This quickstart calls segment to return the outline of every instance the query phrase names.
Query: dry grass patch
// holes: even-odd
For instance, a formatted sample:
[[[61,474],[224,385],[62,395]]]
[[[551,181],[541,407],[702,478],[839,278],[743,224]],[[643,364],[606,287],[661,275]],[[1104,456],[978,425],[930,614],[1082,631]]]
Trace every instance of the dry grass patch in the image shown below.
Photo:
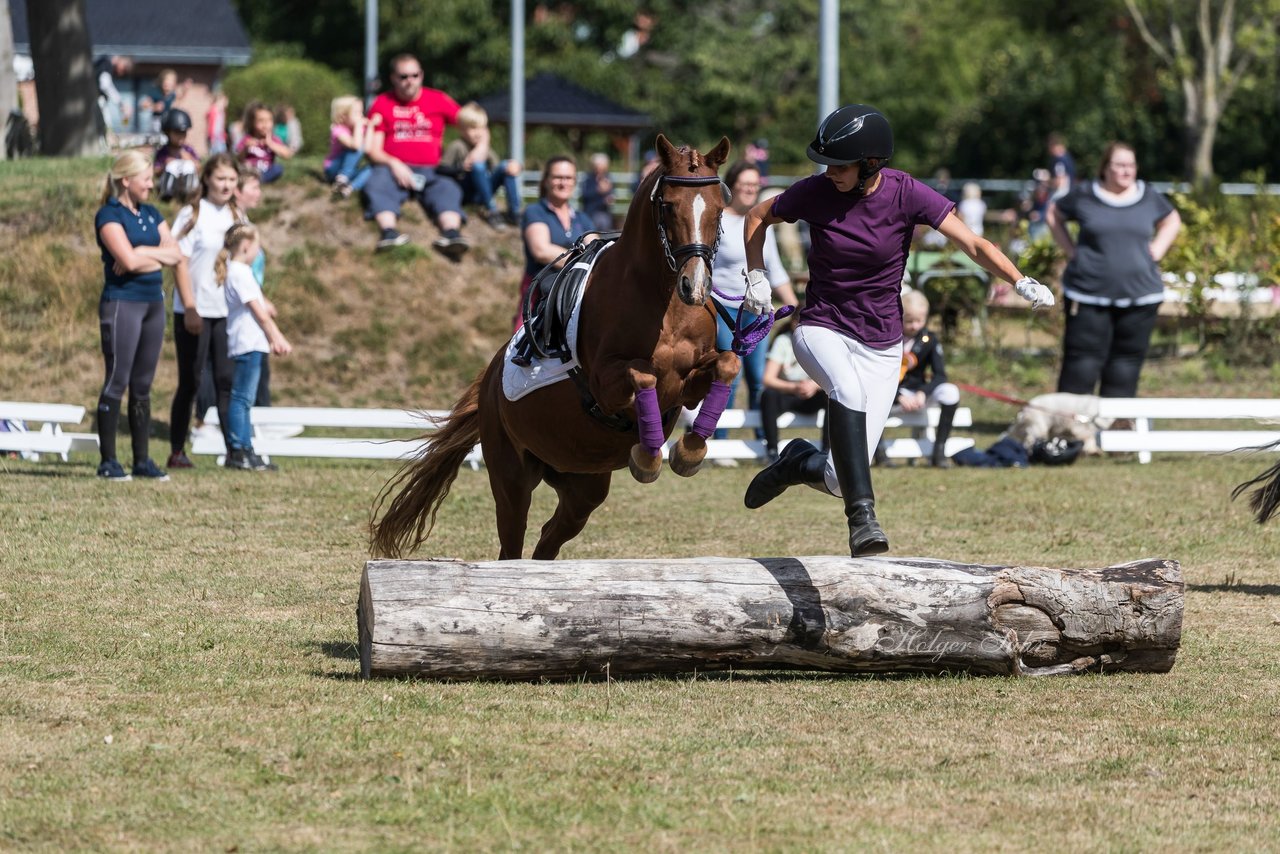
[[[464,849],[521,846],[564,849],[991,848],[1226,848],[1275,834],[1280,768],[1274,733],[1280,710],[1275,529],[1253,526],[1225,492],[1257,467],[1255,460],[1158,458],[1150,467],[1091,460],[1062,471],[884,471],[877,482],[895,552],[977,562],[1093,566],[1157,554],[1182,560],[1189,587],[1183,650],[1173,673],[1044,680],[849,677],[786,672],[751,672],[598,682],[459,684],[357,679],[354,614],[367,508],[391,469],[383,465],[288,461],[278,477],[249,477],[202,467],[167,484],[101,484],[88,461],[3,464],[5,583],[0,601],[0,825],[5,846],[75,848]],[[738,503],[752,470],[743,468],[638,486],[625,477],[566,557],[838,553],[845,537],[835,502],[803,489],[754,514]],[[427,552],[484,560],[497,551],[485,474],[462,471]],[[536,523],[551,509],[544,490],[534,503]]]

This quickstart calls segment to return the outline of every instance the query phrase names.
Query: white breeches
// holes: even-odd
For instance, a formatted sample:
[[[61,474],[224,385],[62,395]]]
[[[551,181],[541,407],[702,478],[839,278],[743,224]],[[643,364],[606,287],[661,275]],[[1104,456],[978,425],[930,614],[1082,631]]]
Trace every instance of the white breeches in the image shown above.
[[[896,397],[901,367],[902,342],[883,350],[874,349],[853,338],[822,327],[802,325],[795,328],[793,338],[795,356],[801,367],[827,394],[831,401],[839,403],[849,410],[866,412],[868,464],[870,464]],[[828,456],[825,474],[826,490],[837,496],[841,495],[832,462]],[[832,444],[839,440],[833,435]]]
[[[960,398],[959,388],[953,383],[941,383],[927,396],[927,404],[941,406],[958,405]],[[895,402],[893,414],[899,414],[900,410],[895,397]]]

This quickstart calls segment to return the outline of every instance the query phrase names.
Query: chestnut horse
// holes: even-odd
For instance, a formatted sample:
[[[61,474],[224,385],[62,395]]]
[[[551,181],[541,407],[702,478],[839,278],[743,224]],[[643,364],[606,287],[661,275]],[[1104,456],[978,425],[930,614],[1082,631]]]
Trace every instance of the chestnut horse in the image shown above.
[[[639,185],[618,241],[599,255],[582,294],[577,351],[585,392],[571,379],[544,386],[514,401],[505,397],[502,382],[506,344],[456,404],[419,456],[409,461],[381,492],[373,513],[387,505],[382,517],[371,524],[371,551],[376,555],[399,556],[420,546],[430,533],[438,511],[466,455],[480,441],[495,505],[501,559],[521,559],[532,493],[542,481],[554,488],[559,500],[534,549],[533,559],[555,559],[563,544],[581,532],[592,513],[608,496],[612,472],[627,465],[637,480],[650,483],[661,472],[661,450],[682,409],[705,401],[695,426],[670,449],[670,467],[679,475],[692,476],[706,455],[706,441],[727,401],[729,388],[740,367],[737,354],[715,350],[716,318],[709,298],[713,260],[727,191],[716,174],[731,149],[727,137],[705,156],[690,148],[676,148],[662,134],[656,139],[661,165]]]

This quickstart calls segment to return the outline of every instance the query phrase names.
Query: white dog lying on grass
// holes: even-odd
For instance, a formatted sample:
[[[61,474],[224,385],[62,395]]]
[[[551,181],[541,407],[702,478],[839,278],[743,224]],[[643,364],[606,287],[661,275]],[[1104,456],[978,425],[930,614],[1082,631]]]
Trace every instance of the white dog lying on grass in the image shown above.
[[[1111,427],[1113,419],[1098,417],[1099,399],[1096,395],[1086,395],[1067,393],[1050,393],[1033,397],[1018,414],[1007,434],[1030,451],[1036,442],[1058,438],[1084,442],[1080,452],[1089,456],[1101,453],[1097,440],[1097,431]]]

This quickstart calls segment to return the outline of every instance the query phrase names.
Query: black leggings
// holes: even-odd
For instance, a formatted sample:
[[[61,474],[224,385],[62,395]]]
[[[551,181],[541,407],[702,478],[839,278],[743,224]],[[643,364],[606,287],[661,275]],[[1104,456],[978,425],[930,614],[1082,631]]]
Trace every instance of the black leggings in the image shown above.
[[[827,408],[828,398],[824,392],[819,391],[809,398],[803,398],[771,388],[764,388],[760,397],[760,406],[761,420],[767,449],[776,451],[779,440],[778,416],[786,412],[792,412],[800,414],[815,414]],[[822,447],[824,451],[828,446],[828,431],[825,421],[822,433]]]
[[[132,399],[148,399],[162,349],[165,323],[163,300],[143,302],[121,301],[101,301],[99,307],[101,342],[105,365],[105,379],[100,395],[119,401],[127,388]]]
[[[1157,319],[1159,304],[1125,307],[1087,305],[1069,299],[1067,303],[1062,367],[1057,391],[1079,394],[1098,394],[1102,397],[1136,397],[1140,373]]]
[[[150,428],[150,392],[162,348],[165,322],[163,300],[142,302],[126,301],[101,301],[99,307],[101,343],[105,367],[105,377],[97,408],[97,426],[100,453],[104,461],[116,459],[116,433],[121,401],[127,388],[129,395],[129,420],[135,465],[146,459]]]
[[[226,318],[204,318],[200,335],[195,337],[185,329],[182,314],[174,313],[174,337],[178,368],[178,383],[170,413],[171,430],[170,434],[171,450],[176,453],[183,450],[189,435],[192,406],[196,397],[205,364],[212,362],[216,407],[222,432],[225,439],[228,428],[227,412],[234,368],[234,364],[228,356]]]

